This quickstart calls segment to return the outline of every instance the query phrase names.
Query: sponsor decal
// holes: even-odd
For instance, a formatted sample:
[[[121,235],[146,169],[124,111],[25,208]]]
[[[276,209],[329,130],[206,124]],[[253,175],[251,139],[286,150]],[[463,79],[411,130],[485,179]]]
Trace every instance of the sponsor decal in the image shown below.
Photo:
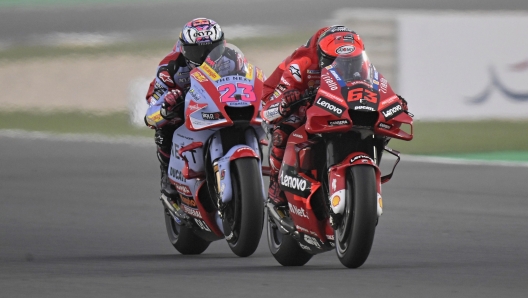
[[[191,76],[199,82],[204,82],[209,80],[201,73],[197,71],[198,72],[194,72]]]
[[[277,108],[271,108],[265,111],[264,112],[264,118],[269,121],[275,120],[276,119],[280,117],[279,109]]]
[[[303,138],[303,136],[299,134],[295,133],[291,134],[295,137],[299,138]]]
[[[393,96],[387,99],[380,103],[380,108],[382,108],[389,105],[390,104],[395,102],[398,98],[396,95]]]
[[[367,106],[356,106],[355,105],[354,110],[362,110],[375,111],[375,109],[371,107]]]
[[[344,119],[340,120],[334,120],[328,121],[328,125],[333,126],[340,126],[349,125],[350,123],[351,122],[347,119]]]
[[[251,64],[249,62],[247,66],[248,70],[245,77],[248,80],[253,80],[254,72],[254,66]],[[242,65],[243,63],[243,61],[239,60],[239,65]]]
[[[174,185],[176,189],[179,193],[184,195],[187,196],[192,196],[192,193],[188,186],[180,184],[176,184]],[[195,206],[195,205],[188,204],[188,205]],[[193,202],[194,204],[194,201]]]
[[[354,157],[350,160],[350,163],[353,163],[358,160],[362,159],[366,160],[364,161],[365,163],[367,159],[368,160],[372,162],[373,163],[374,163],[373,159],[370,156],[366,155],[358,155]]]
[[[299,246],[304,250],[311,251],[311,249],[307,246],[301,243],[299,243]]]
[[[150,106],[154,105],[157,101],[158,98],[159,100],[159,96],[157,99],[155,96],[155,94],[149,98],[148,102],[149,106]]]
[[[345,103],[345,102],[342,98],[335,95],[325,90],[321,89],[319,89],[318,93],[326,98],[330,99],[339,103]]]
[[[209,105],[205,104],[201,104],[191,101],[189,104],[188,108],[191,112],[191,113],[206,107]]]
[[[381,122],[380,122],[378,126],[378,127],[389,130],[390,128],[391,130],[392,126],[388,124]]]
[[[202,118],[205,120],[215,120],[224,119],[223,115],[219,112],[209,113],[202,112]]]
[[[180,181],[185,182],[186,182],[186,180],[181,171],[176,169],[172,167],[170,167],[169,171],[171,176]]]
[[[342,79],[341,79],[339,74],[332,68],[333,69],[329,69],[329,72],[337,79],[335,80],[342,81]]]
[[[261,81],[264,81],[264,76],[262,70],[259,68],[258,67],[256,72],[257,74],[257,79]]]
[[[308,219],[309,218],[304,208],[300,207],[298,207],[290,203],[288,203],[289,207],[290,213],[292,213],[298,216],[303,217]]]
[[[311,232],[305,228],[302,227],[298,225],[296,225],[296,229],[299,231],[306,233],[307,233]]]
[[[376,103],[378,102],[379,94],[376,92],[369,89],[371,88],[360,86],[356,86],[358,87],[351,88],[348,92],[347,96],[347,100],[348,102],[359,101],[363,104],[366,104],[366,102]]]
[[[215,70],[211,68],[208,64],[204,63],[199,68],[203,70],[210,78],[216,81],[217,80],[221,78]]]
[[[338,47],[335,52],[339,55],[340,54],[348,54],[354,52],[355,48],[354,46],[348,45],[345,45]]]
[[[329,112],[339,117],[341,117],[345,109],[344,107],[337,105],[326,99],[322,97],[319,97],[316,102],[315,105],[320,107]]]
[[[380,89],[380,91],[384,93],[387,93],[388,82],[385,78],[381,78],[380,81],[380,85],[379,83]]]
[[[160,72],[158,76],[160,79],[162,81],[167,84],[168,82],[170,85],[174,85],[174,83],[170,76],[167,72],[163,71],[165,72]]]
[[[393,118],[399,114],[403,112],[402,106],[398,103],[397,103],[390,106],[386,109],[382,111],[382,113],[386,120],[392,119]]]
[[[196,219],[194,219],[197,225],[203,230],[210,232],[212,230],[210,230],[205,222],[201,220],[194,218]]]
[[[298,176],[296,172],[294,167],[283,165],[280,170],[279,179],[280,188],[283,190],[305,198],[309,196],[311,191],[311,184],[308,180],[302,179],[304,178]]]
[[[307,72],[309,74],[319,74],[322,72],[319,70],[314,70],[308,69]]]
[[[322,248],[321,247],[318,241],[314,238],[307,235],[304,235],[304,238],[305,242],[318,248]]]
[[[148,116],[147,118],[147,122],[151,125],[155,126],[157,123],[163,120],[163,118],[160,113],[160,111],[158,111],[153,114]]]
[[[338,205],[341,199],[338,195],[336,195],[332,198],[331,202],[333,207],[339,206]]]
[[[280,81],[283,85],[288,86],[290,86],[290,83],[287,81],[286,80],[284,77],[281,77]]]
[[[248,147],[240,147],[242,148],[238,148],[233,154],[238,153],[245,151],[249,151],[248,150],[252,152],[253,152],[253,149],[252,149]]]
[[[352,32],[347,27],[343,26],[340,26],[332,28],[330,32]]]
[[[295,190],[304,191],[310,188],[310,185],[308,181],[302,178],[298,177],[291,176],[286,174],[282,170],[280,177],[281,181],[281,185],[285,187],[290,188]]]
[[[196,202],[192,198],[185,196],[181,195],[180,197],[182,202],[183,203],[189,206],[193,207],[197,207],[197,206]]]
[[[297,65],[299,64],[291,64],[289,68],[290,71],[295,80],[299,82],[302,82],[302,79],[299,66]]]
[[[328,86],[332,91],[338,90],[338,85],[332,78],[332,77],[326,74],[322,74],[324,75],[321,75],[321,80],[323,80]]]
[[[186,205],[181,205],[182,208],[184,212],[194,217],[200,218],[201,220],[202,216],[199,210],[194,208],[189,207]]]
[[[190,89],[188,93],[189,94],[190,94],[193,99],[194,100],[199,101],[201,98],[202,97],[198,94],[197,93],[194,89]]]
[[[333,241],[335,239],[334,236],[335,235],[326,235],[326,238],[329,240]]]

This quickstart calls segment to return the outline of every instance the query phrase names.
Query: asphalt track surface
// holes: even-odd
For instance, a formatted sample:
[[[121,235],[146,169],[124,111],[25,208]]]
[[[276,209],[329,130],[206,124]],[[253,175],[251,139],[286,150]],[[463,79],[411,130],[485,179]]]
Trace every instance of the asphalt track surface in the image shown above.
[[[98,34],[113,36],[127,36],[131,38],[141,38],[176,37],[179,29],[192,18],[199,17],[213,18],[223,26],[231,26],[232,30],[248,27],[265,28],[275,34],[280,34],[284,31],[315,30],[325,25],[335,24],[334,13],[343,8],[366,8],[390,10],[398,9],[415,10],[456,10],[465,11],[472,10],[495,11],[499,10],[528,11],[528,1],[522,0],[401,0],[334,0],[330,1],[310,0],[225,0],[219,1],[207,0],[201,1],[181,0],[179,1],[143,1],[132,4],[115,3],[111,1],[107,4],[92,4],[61,6],[52,5],[48,6],[36,1],[37,6],[0,7],[0,47],[3,43],[10,44],[44,42],[55,33],[67,34],[71,33]],[[230,39],[229,32],[225,32]]]
[[[366,263],[360,269],[347,269],[340,264],[334,251],[314,256],[304,267],[289,268],[280,266],[270,254],[264,236],[256,253],[248,258],[235,257],[223,240],[214,242],[201,256],[182,256],[173,249],[166,237],[161,204],[157,198],[159,173],[153,147],[149,142],[121,143],[3,136],[0,141],[0,297],[317,297],[453,297],[525,297],[528,292],[528,210],[527,186],[528,167],[442,164],[402,160],[392,181],[384,185],[384,212],[377,229],[372,251]]]

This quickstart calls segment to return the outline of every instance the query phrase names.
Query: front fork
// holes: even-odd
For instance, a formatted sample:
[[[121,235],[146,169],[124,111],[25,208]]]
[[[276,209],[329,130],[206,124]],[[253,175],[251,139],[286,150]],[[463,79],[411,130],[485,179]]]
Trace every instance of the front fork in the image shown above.
[[[340,222],[345,209],[346,180],[348,168],[357,165],[368,165],[374,167],[376,176],[377,194],[377,214],[379,218],[383,212],[381,184],[388,182],[392,177],[394,170],[400,159],[400,153],[386,146],[386,142],[382,140],[377,140],[372,134],[371,136],[351,138],[348,143],[345,138],[336,138],[326,140],[326,159],[327,179],[322,179],[326,183],[325,187],[328,197],[328,203],[330,207],[330,223],[334,228],[338,226]],[[381,154],[384,150],[397,158],[390,173],[386,175],[382,176],[379,167]]]

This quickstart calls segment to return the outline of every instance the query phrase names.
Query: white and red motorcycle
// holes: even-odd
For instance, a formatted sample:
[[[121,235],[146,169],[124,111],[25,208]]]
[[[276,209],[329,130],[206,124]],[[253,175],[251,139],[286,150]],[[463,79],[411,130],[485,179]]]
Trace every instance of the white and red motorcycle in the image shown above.
[[[237,255],[243,257],[253,254],[258,246],[263,228],[264,208],[264,197],[262,173],[262,151],[261,145],[266,143],[264,131],[261,126],[260,110],[261,106],[260,98],[265,77],[262,70],[247,62],[238,48],[230,43],[216,48],[210,53],[203,65],[192,70],[190,76],[191,86],[185,98],[185,123],[174,132],[169,169],[169,177],[178,194],[170,197],[162,194],[161,199],[164,205],[167,233],[172,244],[181,254],[199,254],[206,250],[211,242],[225,238],[232,251]],[[220,62],[227,51],[238,53],[238,62],[241,66],[237,71],[226,74],[217,70]]]

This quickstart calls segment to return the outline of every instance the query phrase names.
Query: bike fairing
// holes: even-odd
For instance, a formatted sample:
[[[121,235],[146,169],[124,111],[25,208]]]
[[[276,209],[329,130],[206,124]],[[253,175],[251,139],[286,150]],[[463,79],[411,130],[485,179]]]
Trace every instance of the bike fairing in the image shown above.
[[[302,249],[314,254],[325,251],[335,247],[332,227],[324,222],[333,219],[314,213],[317,209],[318,191],[324,188],[319,179],[318,169],[313,167],[315,163],[313,151],[323,144],[322,139],[326,134],[347,132],[353,129],[359,132],[362,139],[375,134],[407,140],[412,139],[412,120],[403,110],[400,100],[390,87],[383,76],[376,71],[373,65],[369,65],[370,73],[367,81],[362,80],[346,81],[341,78],[338,57],[335,63],[323,69],[321,75],[321,84],[313,104],[307,110],[307,119],[305,124],[294,131],[289,136],[280,173],[281,177],[279,181],[281,189],[286,193],[288,200],[288,207],[296,232],[291,230],[286,233],[298,233],[295,238]],[[372,199],[376,200],[376,217],[382,215],[381,183],[387,182],[393,174],[382,177],[375,158],[364,152],[353,150],[329,165],[328,172],[327,198],[331,213],[342,216],[345,210],[345,198],[347,194],[347,171],[351,166],[366,165],[373,168],[376,187],[376,192]],[[410,134],[400,129],[401,124],[409,124],[411,128]],[[365,119],[351,117],[358,115],[371,117],[370,123],[361,123]],[[358,264],[342,261],[347,266],[356,266]],[[399,153],[394,150],[387,151],[396,155],[399,161]],[[286,226],[280,226],[280,231],[289,230]],[[267,208],[276,208],[268,203]],[[354,124],[354,119],[360,121]],[[380,89],[380,82],[384,83]],[[314,237],[319,241],[312,241]],[[298,212],[303,209],[307,212]]]
[[[186,125],[178,128],[175,132],[173,139],[173,147],[170,163],[169,177],[182,197],[188,196],[190,192],[196,199],[200,190],[205,184],[204,174],[205,166],[203,157],[208,147],[215,168],[215,172],[219,173],[218,188],[223,203],[229,202],[232,197],[231,186],[230,163],[233,158],[250,157],[258,159],[260,167],[260,149],[258,140],[263,139],[265,134],[260,125],[262,121],[259,116],[260,103],[255,95],[261,93],[264,76],[261,70],[248,63],[244,66],[243,72],[231,75],[220,75],[214,68],[215,64],[210,61],[191,71],[191,87],[185,99]],[[246,144],[235,145],[225,153],[222,148],[222,136],[220,132],[220,128],[231,126],[234,122],[226,111],[226,107],[253,107],[250,124],[254,130],[246,130]],[[209,211],[195,199],[197,207],[185,206],[184,212],[196,218],[201,218],[207,226],[219,237],[224,237],[221,220],[215,210]],[[184,177],[178,169],[187,169],[194,177]],[[196,147],[191,150],[184,150],[184,148],[200,142],[203,146]],[[208,115],[217,115],[212,118]]]

